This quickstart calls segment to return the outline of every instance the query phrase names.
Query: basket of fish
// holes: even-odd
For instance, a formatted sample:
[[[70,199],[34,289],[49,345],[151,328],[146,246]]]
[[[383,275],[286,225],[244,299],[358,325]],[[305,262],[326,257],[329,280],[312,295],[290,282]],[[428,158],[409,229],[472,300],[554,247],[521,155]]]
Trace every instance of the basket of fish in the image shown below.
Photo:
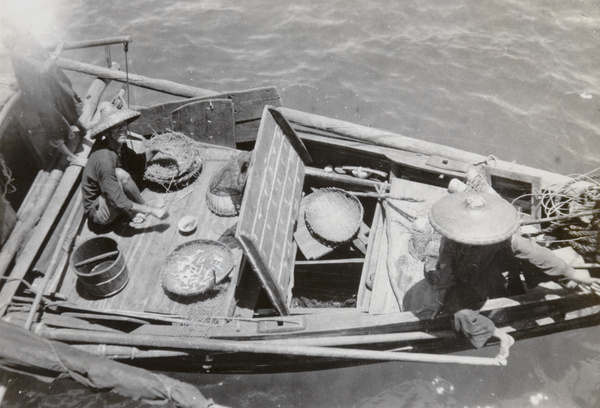
[[[222,282],[231,272],[234,266],[233,254],[228,246],[218,241],[210,240],[193,240],[180,245],[170,254],[165,261],[161,272],[163,289],[167,294],[185,297],[191,297],[205,294]]]

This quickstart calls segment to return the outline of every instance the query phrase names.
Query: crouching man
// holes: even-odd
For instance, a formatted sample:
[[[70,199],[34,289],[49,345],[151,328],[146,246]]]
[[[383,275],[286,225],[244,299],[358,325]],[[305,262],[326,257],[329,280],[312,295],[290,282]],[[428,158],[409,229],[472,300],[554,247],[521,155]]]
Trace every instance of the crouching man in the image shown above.
[[[92,222],[101,225],[107,225],[111,223],[121,214],[129,215],[133,223],[142,223],[147,214],[163,220],[169,216],[165,209],[148,205],[145,201],[136,182],[141,180],[147,164],[159,151],[168,155],[172,153],[154,148],[141,153],[136,153],[126,145],[127,137],[127,125],[139,117],[140,113],[128,108],[118,109],[114,105],[106,103],[100,110],[100,121],[89,130],[87,136],[93,139],[103,138],[89,157],[83,171],[81,184],[82,188],[84,211]]]

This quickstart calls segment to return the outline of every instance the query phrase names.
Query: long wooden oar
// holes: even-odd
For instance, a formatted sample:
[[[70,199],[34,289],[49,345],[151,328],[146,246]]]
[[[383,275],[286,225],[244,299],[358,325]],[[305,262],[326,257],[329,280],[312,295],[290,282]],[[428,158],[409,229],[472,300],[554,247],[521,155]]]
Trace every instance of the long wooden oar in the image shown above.
[[[116,333],[86,332],[68,329],[49,329],[41,325],[36,332],[45,338],[54,340],[81,343],[125,345],[139,347],[166,348],[213,351],[213,352],[274,354],[313,357],[383,361],[395,361],[437,363],[488,366],[505,366],[507,361],[494,358],[416,353],[349,349],[324,347],[280,345],[265,341],[243,341],[212,339],[197,337],[179,337],[148,335],[130,333],[126,334]]]

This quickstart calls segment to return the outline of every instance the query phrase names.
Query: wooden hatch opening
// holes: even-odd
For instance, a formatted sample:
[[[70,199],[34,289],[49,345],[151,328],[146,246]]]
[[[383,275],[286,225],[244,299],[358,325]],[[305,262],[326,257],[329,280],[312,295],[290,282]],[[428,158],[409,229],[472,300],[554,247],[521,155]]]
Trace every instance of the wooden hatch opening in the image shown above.
[[[236,233],[236,237],[240,243],[269,298],[280,315],[290,315],[288,301],[290,300],[293,283],[294,264],[297,248],[293,235],[300,208],[305,172],[305,164],[310,163],[310,158],[302,142],[282,115],[275,108],[267,106],[263,111],[256,144],[250,166]]]

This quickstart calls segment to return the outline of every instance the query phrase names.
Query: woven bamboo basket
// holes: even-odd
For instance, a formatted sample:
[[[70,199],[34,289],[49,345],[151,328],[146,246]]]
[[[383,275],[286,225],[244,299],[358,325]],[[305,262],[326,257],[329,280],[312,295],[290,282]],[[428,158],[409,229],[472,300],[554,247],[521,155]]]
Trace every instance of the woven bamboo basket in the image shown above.
[[[304,215],[306,226],[313,237],[322,244],[331,247],[336,247],[351,242],[358,234],[362,221],[364,209],[361,203],[356,197],[341,189],[335,188],[324,188],[315,191],[304,198]]]
[[[242,196],[241,194],[231,194],[221,195],[207,191],[206,197],[206,201],[209,209],[215,214],[224,217],[228,217],[237,216],[239,212],[241,206]]]
[[[234,266],[233,254],[229,247],[219,241],[207,240],[193,240],[178,246],[166,259],[161,272],[163,290],[167,293],[179,297],[192,297],[207,293],[226,278],[232,270]]]
[[[153,147],[167,148],[176,153],[176,157],[169,157],[159,152],[148,164],[144,175],[144,179],[152,183],[160,185],[168,189],[184,187],[193,179],[199,175],[202,169],[201,148],[199,144],[192,139],[182,133],[175,132],[156,135],[145,144],[146,149]]]

